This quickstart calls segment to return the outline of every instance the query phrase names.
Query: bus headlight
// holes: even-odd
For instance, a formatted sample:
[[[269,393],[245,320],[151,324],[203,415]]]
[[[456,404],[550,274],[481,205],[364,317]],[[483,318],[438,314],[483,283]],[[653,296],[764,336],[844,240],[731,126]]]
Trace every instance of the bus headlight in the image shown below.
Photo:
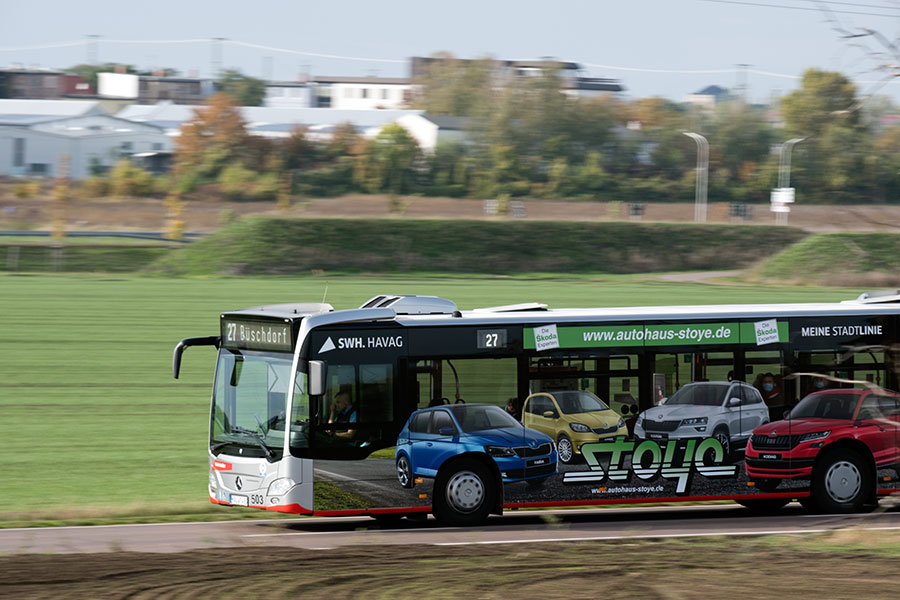
[[[215,490],[217,487],[217,481],[215,475],[211,470],[209,473],[209,485],[211,490]]]
[[[272,482],[268,488],[267,494],[270,496],[280,496],[286,494],[290,489],[296,485],[292,479],[288,478],[280,478]]]

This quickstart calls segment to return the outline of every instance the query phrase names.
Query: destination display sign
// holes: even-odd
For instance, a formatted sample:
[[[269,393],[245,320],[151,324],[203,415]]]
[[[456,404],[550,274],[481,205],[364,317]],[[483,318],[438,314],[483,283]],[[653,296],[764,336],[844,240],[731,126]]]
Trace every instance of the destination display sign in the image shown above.
[[[224,347],[241,349],[264,350],[291,352],[293,348],[292,332],[290,323],[271,321],[250,320],[232,317],[223,317],[221,322],[222,330],[222,342]]]

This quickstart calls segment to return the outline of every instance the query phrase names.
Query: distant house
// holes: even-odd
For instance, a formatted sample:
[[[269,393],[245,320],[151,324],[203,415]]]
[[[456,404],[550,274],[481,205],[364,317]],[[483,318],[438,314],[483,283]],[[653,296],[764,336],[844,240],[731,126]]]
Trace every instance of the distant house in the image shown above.
[[[73,178],[85,178],[95,171],[101,171],[108,168],[121,158],[171,152],[171,140],[167,138],[161,128],[153,125],[135,123],[109,115],[97,101],[0,100],[0,176],[41,176],[52,177],[58,175],[60,162],[64,155],[68,157],[68,175]]]
[[[434,116],[426,114],[409,114],[398,118],[397,123],[406,129],[416,141],[421,149],[428,154],[433,153],[437,146],[442,143],[460,143],[466,140],[466,128],[473,119],[464,117]]]
[[[161,101],[170,101],[177,104],[199,105],[205,103],[208,97],[214,93],[214,80],[188,77],[173,77],[129,74],[125,73],[98,73],[98,95],[102,98],[126,99],[141,104],[155,104]]]
[[[315,106],[315,87],[306,81],[299,81],[297,82],[270,82],[266,83],[266,92],[262,106],[274,108],[309,108]]]
[[[406,108],[412,99],[412,85],[410,80],[405,78],[356,77],[317,76],[310,80],[316,91],[314,106],[320,108],[329,108],[347,110],[370,110],[374,109],[393,110]]]
[[[717,85],[710,85],[693,94],[690,94],[685,97],[685,102],[706,108],[713,108],[716,104],[732,99],[730,91]]]
[[[39,69],[21,69],[6,69],[0,70],[0,98],[17,99],[38,99],[55,100],[69,97],[92,96],[95,92],[88,82],[79,76],[51,70]]]

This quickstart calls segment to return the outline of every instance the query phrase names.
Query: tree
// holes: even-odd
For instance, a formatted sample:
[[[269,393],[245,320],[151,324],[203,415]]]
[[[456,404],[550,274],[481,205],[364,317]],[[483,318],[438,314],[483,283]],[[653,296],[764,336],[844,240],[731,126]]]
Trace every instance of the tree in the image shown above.
[[[248,135],[243,118],[238,106],[230,96],[223,94],[216,94],[209,98],[208,106],[196,109],[194,117],[182,126],[181,133],[176,142],[174,162],[176,175],[181,176],[194,172],[205,178],[215,178],[224,167],[236,162],[242,162],[247,154]]]
[[[231,97],[241,106],[261,106],[266,94],[266,85],[263,80],[244,75],[239,70],[227,69],[220,74],[219,78],[215,81],[216,90]]]
[[[407,193],[413,188],[415,169],[421,157],[420,149],[414,138],[400,124],[392,123],[383,128],[379,134],[369,143],[364,153],[360,158],[358,174],[359,180],[369,192],[388,192],[392,194]]]
[[[413,106],[426,110],[431,115],[477,117],[486,115],[490,109],[492,91],[491,72],[492,59],[463,60],[455,58],[450,52],[441,52],[431,55],[433,61],[428,64],[424,73],[416,77],[414,83],[422,89],[422,95]]]
[[[710,166],[722,170],[721,177],[727,182],[745,182],[755,175],[755,166],[766,160],[775,141],[773,128],[766,122],[764,111],[753,107],[739,100],[733,100],[716,106],[710,133]]]
[[[784,97],[781,101],[781,105],[786,127],[790,135],[813,137],[820,136],[828,125],[855,127],[859,121],[859,112],[855,109],[857,105],[856,86],[840,73],[808,69],[803,75],[801,88]]]

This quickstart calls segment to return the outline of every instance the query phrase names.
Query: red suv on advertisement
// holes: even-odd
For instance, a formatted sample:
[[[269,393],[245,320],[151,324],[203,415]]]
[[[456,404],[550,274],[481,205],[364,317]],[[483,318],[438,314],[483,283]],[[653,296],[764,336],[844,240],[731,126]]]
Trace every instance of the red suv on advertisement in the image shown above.
[[[816,392],[804,397],[783,420],[762,425],[754,429],[745,453],[746,473],[760,491],[774,491],[780,481],[786,479],[810,479],[811,505],[830,512],[847,512],[860,509],[866,502],[875,499],[877,469],[892,466],[896,472],[895,479],[900,473],[900,395],[880,388],[872,389],[833,389]]]

